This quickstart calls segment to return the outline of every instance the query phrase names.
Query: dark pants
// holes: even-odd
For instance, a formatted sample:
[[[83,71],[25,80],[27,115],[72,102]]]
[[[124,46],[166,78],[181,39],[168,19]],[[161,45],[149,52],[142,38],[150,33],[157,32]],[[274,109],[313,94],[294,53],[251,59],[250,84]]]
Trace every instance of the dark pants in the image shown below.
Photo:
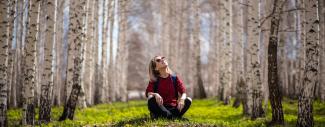
[[[174,106],[159,106],[156,101],[155,97],[152,97],[148,99],[148,108],[150,112],[152,117],[155,118],[159,117],[172,118],[181,118],[184,114],[189,108],[192,102],[191,98],[187,97],[185,100],[183,109],[180,112],[177,108],[177,106],[173,107]]]

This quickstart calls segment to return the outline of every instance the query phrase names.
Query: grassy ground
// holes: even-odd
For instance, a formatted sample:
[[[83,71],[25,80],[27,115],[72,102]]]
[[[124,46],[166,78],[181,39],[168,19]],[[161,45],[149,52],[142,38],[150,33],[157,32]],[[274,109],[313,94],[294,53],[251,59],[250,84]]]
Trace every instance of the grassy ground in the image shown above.
[[[242,107],[234,108],[231,105],[227,106],[223,105],[222,102],[216,101],[213,99],[205,99],[203,100],[194,100],[192,105],[184,117],[190,120],[189,121],[177,120],[168,120],[164,119],[152,120],[149,117],[149,113],[146,106],[146,101],[131,101],[127,103],[118,102],[111,104],[103,104],[83,109],[77,109],[74,121],[68,120],[61,122],[57,121],[63,109],[62,107],[57,107],[53,108],[52,113],[53,122],[46,125],[49,126],[122,126],[232,126],[236,127],[257,126],[266,126],[267,122],[271,120],[271,109],[269,105],[266,118],[260,118],[254,121],[242,116]],[[295,126],[297,115],[297,100],[286,100],[283,102],[285,117],[285,126]],[[315,126],[325,126],[325,102],[314,101],[314,114]],[[9,119],[9,126],[19,126],[19,122],[21,117],[21,109],[10,109],[8,113]]]

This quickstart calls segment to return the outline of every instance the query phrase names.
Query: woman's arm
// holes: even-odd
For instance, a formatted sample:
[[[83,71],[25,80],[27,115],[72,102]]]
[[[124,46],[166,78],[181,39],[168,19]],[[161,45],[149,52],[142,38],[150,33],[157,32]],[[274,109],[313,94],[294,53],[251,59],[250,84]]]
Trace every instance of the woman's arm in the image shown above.
[[[154,84],[154,82],[149,81],[149,82],[146,89],[145,93],[146,97],[151,98],[149,97],[154,95],[152,93],[154,92],[153,88]],[[150,93],[152,94],[149,94]]]
[[[177,80],[178,84],[177,82],[178,87],[176,88],[178,88],[178,92],[181,93],[181,96],[178,100],[178,102],[177,107],[180,112],[183,108],[185,104],[186,94],[186,90],[182,80],[178,77],[177,76]]]
[[[154,97],[156,93],[150,92],[147,93],[148,98],[151,98],[153,96]]]
[[[162,98],[158,93],[148,92],[148,98],[153,97],[151,96],[155,97],[155,99],[158,105],[163,105],[163,99]]]
[[[182,94],[179,100],[180,100],[184,101],[186,98],[186,93],[182,93]]]
[[[177,107],[180,112],[182,109],[183,109],[186,97],[186,93],[182,93],[181,97],[178,99],[178,103]]]

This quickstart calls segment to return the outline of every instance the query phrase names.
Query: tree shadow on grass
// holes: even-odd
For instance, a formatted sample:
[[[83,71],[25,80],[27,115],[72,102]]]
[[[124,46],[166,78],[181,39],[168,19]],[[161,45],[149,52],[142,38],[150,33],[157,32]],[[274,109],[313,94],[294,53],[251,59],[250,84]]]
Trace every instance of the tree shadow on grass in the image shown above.
[[[118,127],[128,125],[126,124],[134,125],[138,125],[150,120],[151,120],[151,118],[147,116],[144,116],[144,117],[129,119],[130,120],[121,121],[113,125],[114,127]]]
[[[148,116],[142,116],[144,117],[135,118],[131,119],[118,122],[113,125],[115,127],[117,127],[129,125],[141,125],[147,122],[152,122],[156,120],[164,120],[174,122],[180,121],[189,122],[189,119],[185,118],[179,118],[171,119],[163,118],[153,119]]]

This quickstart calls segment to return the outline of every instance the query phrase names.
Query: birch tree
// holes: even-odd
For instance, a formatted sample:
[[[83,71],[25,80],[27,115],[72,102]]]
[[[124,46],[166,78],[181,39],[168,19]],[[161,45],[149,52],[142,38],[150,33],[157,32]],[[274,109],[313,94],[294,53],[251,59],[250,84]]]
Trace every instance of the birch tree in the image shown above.
[[[103,3],[103,16],[102,39],[102,59],[101,63],[102,73],[102,88],[100,92],[101,92],[101,99],[99,99],[103,102],[107,102],[107,100],[105,94],[108,82],[107,78],[108,74],[107,69],[107,47],[108,27],[109,24],[108,19],[109,19],[108,15],[109,11],[108,10],[109,0],[104,0]]]
[[[306,20],[305,15],[306,10],[304,9],[305,7],[305,3],[304,5],[305,0],[296,0],[296,9],[301,9],[297,11],[297,25],[296,23],[297,31],[297,36],[299,48],[298,51],[298,60],[297,58],[298,66],[298,74],[296,80],[296,82],[298,82],[296,89],[297,92],[298,90],[297,94],[299,94],[299,91],[301,88],[304,76],[304,69],[305,53],[304,48],[305,50],[306,32],[306,28],[305,30],[306,24]]]
[[[64,32],[64,11],[67,6],[66,2],[70,2],[69,1],[57,0],[56,3],[55,14],[56,12],[55,23],[55,37],[54,52],[53,57],[54,57],[53,61],[54,71],[52,75],[53,75],[53,87],[52,104],[58,106],[60,106],[65,103],[65,98],[63,97],[64,93],[65,80],[63,79],[65,75],[63,74],[66,73],[64,64],[65,62],[65,56],[64,43],[65,41],[64,36],[66,36]]]
[[[236,96],[235,101],[233,105],[234,107],[238,107],[243,100],[243,92],[244,94],[243,88],[245,84],[244,78],[245,74],[244,67],[244,37],[243,39],[244,30],[243,13],[244,13],[243,9],[243,5],[239,4],[243,1],[241,0],[233,0],[234,5],[233,10],[233,23],[234,21],[233,28],[233,33],[235,37],[232,39],[236,39],[236,43],[237,43],[234,48],[238,51],[236,54],[237,55],[234,54],[236,58],[236,67],[237,69],[234,68],[234,71],[235,69],[237,74],[238,72],[237,80],[232,80],[235,81],[236,81],[236,86],[234,86],[236,89]]]
[[[24,75],[23,96],[24,96],[23,101],[23,115],[22,124],[24,125],[28,124],[30,125],[34,125],[35,117],[34,93],[35,89],[34,90],[35,78],[35,65],[36,53],[37,33],[38,31],[37,22],[39,11],[38,13],[39,7],[39,1],[37,0],[30,0],[28,4],[28,19],[26,23],[27,25],[27,30],[25,42],[25,55],[24,62],[25,60]]]
[[[272,112],[272,120],[271,122],[275,124],[284,124],[284,119],[282,107],[282,96],[280,90],[279,82],[278,78],[277,59],[278,38],[278,33],[281,19],[280,18],[280,11],[282,10],[282,6],[281,5],[283,4],[284,0],[275,0],[273,6],[272,17],[271,22],[269,43],[268,50],[268,83],[270,94],[269,96],[271,104]]]
[[[65,104],[67,103],[68,99],[69,96],[72,88],[73,80],[73,73],[74,63],[73,59],[74,59],[75,52],[74,48],[76,47],[74,42],[73,42],[71,37],[69,37],[68,42],[68,55],[67,66],[66,79],[64,92]],[[72,6],[72,1],[69,0],[67,1],[69,4],[69,20],[71,16],[70,15],[71,14],[73,15],[72,11],[71,13],[73,7]],[[76,36],[74,35],[70,35],[72,27],[71,29],[69,26],[69,36]],[[70,22],[69,25],[70,27],[70,23],[73,21],[68,21]],[[81,19],[80,22],[82,22]]]
[[[93,76],[94,76],[94,83],[93,83],[95,87],[94,88],[94,94],[93,99],[94,97],[94,103],[97,104],[101,101],[99,101],[100,98],[98,94],[99,94],[100,87],[96,87],[99,85],[100,85],[101,75],[100,77],[99,62],[99,29],[99,25],[98,27],[99,21],[99,11],[102,6],[101,5],[99,2],[99,0],[95,0],[94,3],[94,22],[95,24],[93,26],[93,35],[94,51],[92,55],[93,55],[94,60],[95,72]]]
[[[119,27],[119,33],[118,37],[119,37],[118,41],[117,61],[117,65],[116,67],[118,75],[116,82],[117,83],[115,88],[117,91],[117,95],[116,93],[117,100],[124,101],[128,100],[127,99],[127,84],[126,80],[127,66],[128,62],[126,58],[127,58],[128,54],[127,47],[128,49],[127,38],[127,14],[127,10],[129,6],[128,6],[130,1],[128,0],[121,0],[123,1],[118,1]]]
[[[320,76],[319,74],[320,84],[319,82],[320,87],[319,91],[321,100],[325,101],[325,78],[322,77],[325,77],[325,45],[325,1],[320,0],[319,3],[319,11],[320,25],[320,37],[319,35],[320,43],[319,41],[320,47]]]
[[[84,74],[83,76],[84,70],[84,64],[85,48],[85,44],[87,41],[85,36],[87,32],[86,33],[87,27],[86,28],[87,20],[87,14],[86,14],[88,10],[87,11],[88,3],[89,0],[86,0],[83,7],[83,12],[84,10],[82,17],[82,25],[81,23],[82,29],[81,27],[82,31],[81,41],[82,39],[83,43],[81,44],[80,51],[81,53],[79,57],[81,58],[80,73],[79,71],[80,76],[79,78],[81,79],[79,83],[80,85],[80,90],[78,100],[78,106],[81,108],[87,108],[85,93],[85,87],[83,81],[84,83]]]
[[[82,52],[83,42],[82,38],[84,35],[82,28],[83,28],[83,24],[82,19],[83,21],[83,16],[85,16],[85,12],[84,7],[87,1],[83,0],[79,0],[81,1],[71,1],[70,6],[70,10],[69,37],[69,43],[73,43],[75,47],[69,50],[74,50],[74,53],[68,55],[74,55],[74,58],[69,60],[73,60],[73,67],[72,71],[73,73],[72,88],[67,102],[64,107],[64,110],[59,120],[61,121],[67,119],[65,118],[73,119],[76,106],[81,89],[81,85],[80,80],[81,82],[80,74],[81,76],[82,60]],[[67,58],[71,58],[70,56]]]
[[[0,54],[1,55],[0,60],[0,126],[4,126],[3,127],[7,126],[7,108],[8,104],[7,103],[7,96],[8,98],[7,90],[8,84],[6,78],[7,80],[7,73],[8,69],[7,65],[8,59],[8,41],[7,39],[9,38],[8,31],[8,26],[10,21],[8,19],[8,13],[7,13],[10,1],[1,1],[0,4],[0,45],[1,49]]]
[[[85,34],[85,39],[84,50],[83,70],[82,74],[84,79],[83,81],[83,85],[85,89],[85,96],[87,105],[91,105],[94,103],[93,100],[93,93],[94,73],[95,73],[94,59],[92,56],[92,55],[94,51],[94,41],[93,36],[94,30],[93,28],[95,24],[94,20],[95,6],[96,8],[95,4],[96,4],[94,0],[87,0],[86,24],[85,27],[86,27]],[[87,73],[84,72],[89,72]]]
[[[45,49],[44,47],[45,55],[45,63],[44,72],[42,76],[41,93],[40,99],[40,103],[39,120],[42,122],[50,122],[51,118],[51,99],[52,97],[53,79],[52,65],[53,57],[52,59],[53,53],[53,44],[55,36],[55,16],[56,12],[55,9],[56,5],[56,1],[52,1],[46,0],[48,1],[42,1],[43,3],[42,9],[43,13],[46,13],[46,18],[45,43]]]
[[[225,21],[226,16],[226,12],[225,1],[218,1],[217,3],[219,8],[217,14],[219,18],[218,27],[219,27],[217,44],[216,45],[218,49],[218,53],[219,69],[219,77],[218,77],[220,82],[219,83],[219,91],[218,91],[220,98],[218,98],[222,101],[224,101],[225,90],[226,82],[225,76],[226,70],[225,64],[226,60],[224,57],[225,57],[225,47],[226,35],[225,37],[226,29],[227,29],[225,25],[226,25],[226,19]]]
[[[13,62],[14,57],[13,42],[12,44],[14,37],[14,24],[15,16],[14,16],[16,12],[15,9],[16,1],[12,0],[10,0],[9,3],[8,8],[9,6],[8,13],[8,22],[7,29],[8,35],[7,39],[8,45],[8,58],[7,73],[8,93],[7,97],[8,101],[8,106],[12,106],[13,99],[12,96],[13,95],[11,91],[14,87],[12,87]]]
[[[248,41],[249,55],[249,66],[247,82],[248,84],[252,89],[253,90],[249,92],[249,95],[252,95],[252,119],[255,119],[264,115],[264,111],[262,107],[262,89],[261,74],[260,69],[261,69],[260,65],[259,54],[259,34],[261,34],[260,27],[259,9],[259,5],[260,1],[256,0],[248,0],[248,5],[250,5],[250,7],[248,7],[248,23],[247,21],[248,29],[248,37],[247,43]]]
[[[109,63],[108,72],[113,72],[114,63],[113,60],[113,34],[115,19],[115,0],[111,0],[111,2],[109,10],[110,23],[109,34],[110,39],[109,42]],[[115,101],[115,96],[114,92],[115,88],[115,83],[113,81],[113,75],[109,74],[111,75],[108,75],[109,84],[107,93],[109,98],[109,101]]]
[[[17,15],[14,22],[15,29],[14,30],[14,38],[13,43],[17,44],[16,45],[15,51],[14,54],[15,54],[13,59],[14,65],[13,63],[12,90],[12,97],[14,107],[21,107],[22,105],[22,95],[20,91],[23,91],[22,87],[24,86],[22,85],[18,85],[23,83],[23,78],[16,78],[19,77],[23,77],[23,71],[24,73],[23,67],[24,69],[23,65],[22,61],[23,61],[22,55],[24,54],[22,44],[23,32],[25,27],[23,25],[24,22],[23,17],[25,17],[25,16],[21,14],[24,10],[23,9],[24,1],[17,1],[17,3],[15,9],[15,15]]]
[[[225,29],[225,40],[224,45],[225,49],[224,54],[226,60],[225,61],[225,65],[224,85],[223,98],[224,104],[229,104],[230,102],[231,91],[232,79],[232,56],[233,58],[232,45],[233,41],[232,34],[232,25],[233,27],[232,20],[232,0],[225,0],[224,3],[225,15],[226,15],[224,23]]]
[[[16,80],[14,80],[16,75],[16,71],[17,65],[18,62],[16,61],[18,56],[17,54],[18,50],[18,44],[17,44],[13,51],[11,52],[13,52],[12,61],[12,71],[11,78],[8,80],[11,80],[11,93],[9,94],[10,96],[10,101],[11,99],[10,105],[14,107],[18,106],[17,105],[17,101],[16,90],[17,87],[16,84]],[[17,20],[21,18],[18,15],[18,17],[14,19],[14,31],[16,32],[13,32],[13,42],[11,43],[16,43],[18,38],[17,39],[18,34],[17,33],[18,25]],[[19,2],[16,2],[15,9],[14,7],[15,12],[14,14],[15,16],[18,12],[18,8]]]
[[[248,22],[249,14],[248,7],[250,6],[244,6],[247,5],[248,5],[248,0],[242,0],[241,2],[246,4],[241,7],[243,7],[242,15],[243,29],[243,34],[247,37],[243,39],[243,64],[244,68],[243,68],[245,76],[239,82],[238,80],[238,85],[240,85],[242,87],[238,89],[241,89],[243,92],[243,99],[242,97],[243,103],[242,101],[243,107],[243,114],[246,116],[251,116],[252,110],[252,101],[251,90],[251,86],[248,81],[249,81],[248,79],[250,75],[250,73],[248,72],[250,69],[249,63],[250,57],[248,45],[249,41],[248,37]]]
[[[306,57],[305,63],[304,78],[302,86],[300,93],[298,104],[298,113],[297,126],[301,127],[302,126],[314,126],[313,111],[313,101],[314,93],[315,85],[316,87],[318,81],[317,78],[319,74],[319,67],[318,69],[319,63],[319,27],[318,6],[318,0],[311,0],[305,2],[306,12],[306,38],[305,47],[306,45],[305,54],[305,59]]]
[[[196,98],[205,98],[206,96],[206,95],[203,84],[201,68],[201,59],[200,55],[201,49],[201,44],[199,36],[200,34],[200,19],[199,12],[200,14],[199,4],[199,0],[193,0],[192,3],[192,5],[194,13],[194,27],[192,35],[193,37],[195,51],[194,49],[195,67],[196,72],[193,73],[195,73],[196,83],[194,83],[194,90],[193,97]]]

